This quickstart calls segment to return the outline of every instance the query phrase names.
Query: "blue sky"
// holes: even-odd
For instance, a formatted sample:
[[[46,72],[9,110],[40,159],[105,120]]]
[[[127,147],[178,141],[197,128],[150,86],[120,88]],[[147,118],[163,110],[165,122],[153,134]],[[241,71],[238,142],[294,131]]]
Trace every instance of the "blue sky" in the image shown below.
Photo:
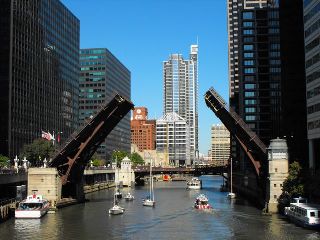
[[[204,93],[212,86],[220,93],[224,99],[228,101],[228,66],[226,0],[90,0],[62,0],[61,2],[69,8],[80,21],[80,48],[95,48],[104,47],[109,49],[131,72],[131,82],[132,86],[131,99],[136,106],[144,106],[148,108],[149,114],[149,119],[157,118],[162,115],[163,90],[162,67],[162,62],[168,59],[170,53],[182,53],[185,59],[189,58],[190,44],[196,44],[197,36],[199,40],[199,151],[206,154],[210,147],[210,129],[212,124],[221,123],[206,105],[203,97]]]

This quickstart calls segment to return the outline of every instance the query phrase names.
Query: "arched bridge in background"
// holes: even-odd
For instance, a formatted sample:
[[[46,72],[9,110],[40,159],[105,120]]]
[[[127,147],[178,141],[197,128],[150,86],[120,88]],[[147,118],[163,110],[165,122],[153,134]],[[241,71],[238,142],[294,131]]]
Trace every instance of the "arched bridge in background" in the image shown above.
[[[66,142],[55,154],[55,155],[49,163],[49,167],[55,167],[58,171],[62,184],[62,196],[71,196],[77,199],[82,198],[78,195],[83,195],[82,178],[83,178],[84,170],[89,161],[99,146],[105,139],[108,135],[120,121],[134,106],[132,102],[117,94],[108,104],[101,108],[101,109],[91,120],[91,121],[72,134]]]

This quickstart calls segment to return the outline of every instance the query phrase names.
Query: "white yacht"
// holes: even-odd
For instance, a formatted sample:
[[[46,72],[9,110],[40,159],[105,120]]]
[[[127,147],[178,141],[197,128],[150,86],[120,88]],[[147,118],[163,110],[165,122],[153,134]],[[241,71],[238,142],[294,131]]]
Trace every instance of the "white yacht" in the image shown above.
[[[48,212],[50,206],[49,202],[45,199],[44,199],[42,195],[32,194],[34,195],[28,195],[26,199],[20,202],[18,208],[16,208],[15,213],[15,218],[40,218]]]
[[[292,204],[291,202],[289,207],[285,207],[284,211],[286,216],[293,222],[303,227],[310,228],[320,228],[320,205],[307,203],[307,199],[299,197],[301,198],[294,198]]]
[[[125,210],[124,208],[118,205],[118,200],[115,192],[114,197],[114,204],[112,208],[110,208],[108,212],[110,213],[108,214],[115,215],[123,214]]]
[[[187,189],[201,189],[202,185],[202,183],[200,179],[196,177],[194,177],[189,181],[187,183]]]

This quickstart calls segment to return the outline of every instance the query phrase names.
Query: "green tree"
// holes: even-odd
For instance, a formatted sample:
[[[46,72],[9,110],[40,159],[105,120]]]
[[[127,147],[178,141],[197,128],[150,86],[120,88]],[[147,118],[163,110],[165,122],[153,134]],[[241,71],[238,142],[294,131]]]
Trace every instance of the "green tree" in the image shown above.
[[[283,192],[288,194],[291,197],[296,197],[304,195],[304,185],[302,179],[301,172],[302,168],[299,163],[295,161],[289,165],[289,174],[286,180],[284,181],[282,191],[283,189]]]
[[[99,157],[97,153],[93,153],[95,154],[91,157],[92,165],[96,167],[105,165],[104,159],[103,161],[100,157]]]
[[[284,212],[284,208],[290,204],[291,198],[296,197],[303,196],[305,193],[302,174],[302,168],[299,163],[295,161],[289,165],[289,174],[286,180],[283,182],[282,193],[279,197],[279,201],[278,208],[279,212],[282,213]]]
[[[121,162],[126,156],[130,156],[131,155],[124,151],[113,151],[112,156],[112,162],[117,162],[117,166],[120,166]]]
[[[31,166],[41,166],[44,159],[45,157],[48,161],[52,155],[54,151],[54,147],[51,141],[46,140],[41,138],[37,139],[35,139],[31,144],[25,145],[24,146],[21,154],[20,155],[20,159],[26,158],[31,164]]]
[[[0,154],[0,167],[5,167],[5,166],[9,167],[10,165],[10,158],[6,156]]]
[[[130,158],[132,162],[133,166],[134,165],[144,164],[144,160],[143,159],[138,153],[135,152],[131,154]]]

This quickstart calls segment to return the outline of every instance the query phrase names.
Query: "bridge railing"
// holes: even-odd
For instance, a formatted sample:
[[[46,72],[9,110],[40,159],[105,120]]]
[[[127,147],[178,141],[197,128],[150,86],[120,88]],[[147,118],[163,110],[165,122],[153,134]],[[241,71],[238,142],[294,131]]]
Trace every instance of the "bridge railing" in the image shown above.
[[[1,200],[0,198],[0,206],[5,206],[3,205],[11,204],[16,202],[16,199],[15,198],[11,198],[9,199]]]

